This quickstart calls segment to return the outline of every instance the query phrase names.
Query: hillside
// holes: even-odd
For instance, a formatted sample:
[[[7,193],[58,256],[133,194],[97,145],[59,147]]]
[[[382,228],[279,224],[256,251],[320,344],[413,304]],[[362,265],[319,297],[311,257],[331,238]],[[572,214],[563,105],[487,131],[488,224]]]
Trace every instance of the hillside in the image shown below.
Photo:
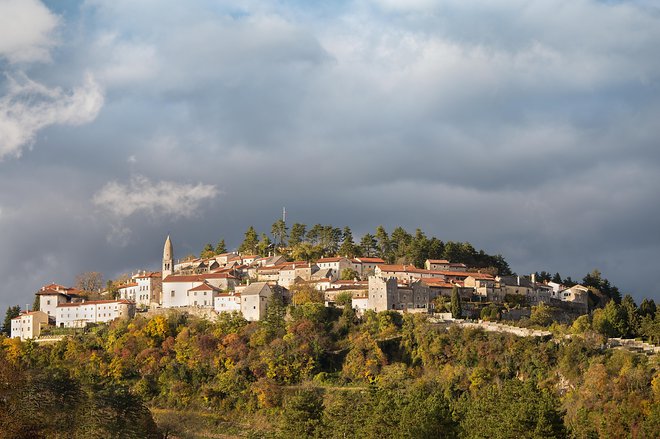
[[[239,314],[224,313],[213,323],[174,312],[149,319],[141,318],[99,326],[49,346],[6,339],[0,341],[0,437],[54,437],[67,430],[74,437],[224,437],[501,437],[658,437],[660,426],[660,367],[657,357],[601,348],[603,337],[588,328],[562,328],[574,335],[560,343],[432,324],[424,316],[386,312],[368,312],[358,319],[351,309],[326,308],[320,304],[308,303],[287,309],[274,303],[264,321],[247,323]]]

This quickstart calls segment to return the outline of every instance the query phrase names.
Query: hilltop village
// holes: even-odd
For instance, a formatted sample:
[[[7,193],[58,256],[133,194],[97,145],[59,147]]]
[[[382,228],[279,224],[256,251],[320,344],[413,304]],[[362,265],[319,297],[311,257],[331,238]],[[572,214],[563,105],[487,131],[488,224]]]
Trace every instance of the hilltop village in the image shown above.
[[[38,338],[44,328],[83,328],[90,324],[106,323],[118,318],[131,318],[138,312],[154,313],[175,309],[211,318],[219,313],[239,311],[248,322],[262,320],[274,299],[286,304],[296,304],[296,297],[313,295],[327,306],[351,306],[358,314],[368,310],[379,311],[392,310],[404,313],[429,313],[447,319],[452,319],[449,303],[458,299],[461,303],[458,318],[477,318],[494,314],[503,319],[514,320],[530,316],[530,307],[545,304],[556,313],[556,318],[572,319],[589,311],[589,288],[578,284],[567,286],[547,280],[537,280],[535,276],[503,275],[443,259],[426,259],[423,267],[407,264],[389,264],[379,257],[350,257],[344,256],[324,257],[311,261],[291,261],[279,254],[262,257],[255,254],[243,254],[238,251],[176,261],[172,239],[168,236],[164,244],[161,272],[138,271],[125,281],[101,293],[101,300],[87,300],[81,290],[52,283],[44,286],[37,293],[38,310],[23,312],[11,321],[11,336],[23,339]]]

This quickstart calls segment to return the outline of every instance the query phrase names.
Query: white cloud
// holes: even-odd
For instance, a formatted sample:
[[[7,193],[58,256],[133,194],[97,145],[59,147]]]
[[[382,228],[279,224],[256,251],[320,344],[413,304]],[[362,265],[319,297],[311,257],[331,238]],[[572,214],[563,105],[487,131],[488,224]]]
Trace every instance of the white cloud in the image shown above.
[[[17,78],[8,77],[8,93],[0,99],[0,159],[6,156],[20,156],[23,148],[31,144],[39,130],[53,124],[59,124],[80,125],[94,120],[103,105],[104,99],[102,90],[91,75],[87,75],[83,84],[68,93],[58,87],[51,88],[30,79],[22,73]]]
[[[108,183],[98,192],[94,196],[92,201],[96,206],[109,212],[120,219],[124,219],[136,213],[142,212],[152,216],[163,215],[173,218],[185,217],[189,218],[195,216],[203,201],[216,197],[221,192],[213,185],[200,183],[196,184],[184,184],[168,181],[152,182],[144,176],[136,176],[131,179],[130,183],[124,184],[114,181]]]
[[[51,11],[38,0],[0,0],[0,57],[5,57],[11,62],[49,61],[49,49],[55,44],[51,34],[58,25],[59,20]]]

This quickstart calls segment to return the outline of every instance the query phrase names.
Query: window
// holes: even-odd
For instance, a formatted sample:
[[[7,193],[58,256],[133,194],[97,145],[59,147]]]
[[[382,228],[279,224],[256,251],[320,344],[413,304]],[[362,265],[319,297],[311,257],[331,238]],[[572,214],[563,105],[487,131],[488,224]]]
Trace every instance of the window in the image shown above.
[[[51,303],[51,301],[49,300],[47,300],[47,305],[50,305]]]
[[[175,292],[173,289],[171,292],[171,296],[172,298],[175,297]]]

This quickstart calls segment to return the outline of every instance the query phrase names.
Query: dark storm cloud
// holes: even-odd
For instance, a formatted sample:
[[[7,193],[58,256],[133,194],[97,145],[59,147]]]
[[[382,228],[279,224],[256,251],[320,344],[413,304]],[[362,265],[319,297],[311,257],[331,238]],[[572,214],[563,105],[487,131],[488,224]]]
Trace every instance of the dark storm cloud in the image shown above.
[[[203,244],[225,238],[230,247],[237,247],[248,224],[266,233],[285,205],[291,222],[347,224],[359,235],[378,226],[418,228],[447,240],[468,240],[490,252],[504,254],[516,272],[548,270],[579,277],[596,267],[625,291],[658,298],[660,291],[644,275],[657,269],[660,169],[660,101],[659,14],[649,2],[525,2],[514,0],[482,3],[381,0],[336,3],[322,8],[305,3],[121,1],[92,1],[51,6],[37,32],[13,40],[31,49],[32,60],[16,63],[14,47],[0,53],[5,73],[22,73],[47,90],[59,89],[58,104],[90,76],[104,97],[100,111],[77,127],[68,126],[59,105],[51,118],[34,129],[19,158],[6,157],[0,164],[0,267],[6,280],[0,304],[32,302],[28,295],[45,282],[72,283],[77,272],[96,269],[111,276],[138,268],[158,268],[164,235],[172,233],[177,256],[199,251]],[[42,35],[57,35],[51,45]]]

